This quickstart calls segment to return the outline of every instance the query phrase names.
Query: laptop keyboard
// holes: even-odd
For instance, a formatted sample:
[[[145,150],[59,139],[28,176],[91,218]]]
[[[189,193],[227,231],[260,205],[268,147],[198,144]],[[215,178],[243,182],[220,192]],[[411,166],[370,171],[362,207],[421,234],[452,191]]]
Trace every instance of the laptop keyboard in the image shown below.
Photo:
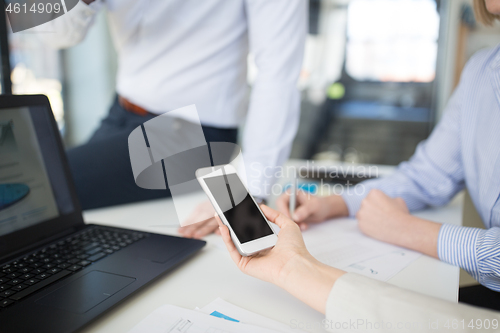
[[[126,231],[103,227],[89,227],[81,232],[17,259],[0,267],[0,311],[47,286],[68,276],[147,236],[146,232]]]

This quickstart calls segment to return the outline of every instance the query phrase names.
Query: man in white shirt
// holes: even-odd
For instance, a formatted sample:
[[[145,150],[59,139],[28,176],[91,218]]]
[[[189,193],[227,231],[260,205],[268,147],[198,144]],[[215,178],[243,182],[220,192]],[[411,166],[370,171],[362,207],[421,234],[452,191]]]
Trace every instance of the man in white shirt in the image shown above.
[[[46,24],[43,28],[54,32],[41,34],[46,42],[58,48],[70,47],[83,40],[97,12],[105,5],[111,30],[118,56],[117,97],[108,115],[87,144],[67,152],[83,208],[87,209],[166,196],[166,192],[144,190],[135,186],[126,148],[126,138],[134,128],[157,115],[191,104],[196,104],[207,141],[236,141],[238,127],[245,120],[242,147],[246,164],[249,189],[257,198],[266,198],[274,181],[269,175],[274,174],[273,170],[287,159],[298,126],[300,97],[296,86],[301,67],[307,26],[307,0],[178,0],[158,1],[120,0],[82,0],[66,14]],[[258,73],[248,101],[247,58],[249,51],[253,54]],[[213,220],[211,228],[201,224],[189,230],[188,236],[201,226],[206,234],[217,228]]]

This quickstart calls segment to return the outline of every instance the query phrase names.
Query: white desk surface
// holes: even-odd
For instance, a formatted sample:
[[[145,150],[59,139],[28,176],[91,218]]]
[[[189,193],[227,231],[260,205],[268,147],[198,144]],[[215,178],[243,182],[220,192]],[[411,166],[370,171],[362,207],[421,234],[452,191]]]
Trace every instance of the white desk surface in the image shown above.
[[[266,283],[245,275],[239,271],[225,250],[220,247],[219,235],[206,236],[207,246],[194,257],[170,273],[162,277],[105,314],[82,331],[87,332],[126,332],[138,323],[157,308],[165,304],[171,304],[190,309],[204,306],[219,297],[238,306],[287,324],[300,322],[312,326],[311,332],[322,332],[318,325],[325,316],[310,308],[274,285]],[[177,225],[165,226],[174,212],[170,199],[163,199],[146,202],[84,212],[85,222],[140,230],[164,234],[177,235]],[[459,281],[459,269],[426,256],[422,256],[391,279],[389,283],[408,289],[452,301],[457,301]],[[439,222],[461,224],[461,209],[462,201],[460,196],[446,207],[422,212],[416,215]]]

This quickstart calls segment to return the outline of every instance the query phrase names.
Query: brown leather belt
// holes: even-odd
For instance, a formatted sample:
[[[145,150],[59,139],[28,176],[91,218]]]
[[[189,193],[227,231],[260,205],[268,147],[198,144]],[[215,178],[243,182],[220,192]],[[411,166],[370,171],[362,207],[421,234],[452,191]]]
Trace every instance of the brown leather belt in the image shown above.
[[[121,96],[118,96],[119,103],[123,108],[129,112],[142,116],[149,116],[147,115],[157,116],[157,114],[152,113],[141,107],[131,102],[125,98]]]

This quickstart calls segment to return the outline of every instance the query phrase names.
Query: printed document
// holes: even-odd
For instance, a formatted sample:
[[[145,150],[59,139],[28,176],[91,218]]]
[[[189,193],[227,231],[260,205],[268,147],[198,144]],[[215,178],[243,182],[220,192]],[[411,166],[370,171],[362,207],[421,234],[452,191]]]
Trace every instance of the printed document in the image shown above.
[[[345,218],[327,221],[319,224],[310,225],[310,228],[303,233],[306,246],[312,255],[320,261],[328,265],[350,272],[361,274],[382,281],[386,281],[402,270],[412,262],[421,256],[420,253],[382,242],[369,237],[365,235],[359,230],[357,220]]]
[[[128,332],[131,333],[225,333],[277,333],[278,331],[238,322],[223,319],[197,311],[185,309],[171,305],[164,305],[156,310]]]

